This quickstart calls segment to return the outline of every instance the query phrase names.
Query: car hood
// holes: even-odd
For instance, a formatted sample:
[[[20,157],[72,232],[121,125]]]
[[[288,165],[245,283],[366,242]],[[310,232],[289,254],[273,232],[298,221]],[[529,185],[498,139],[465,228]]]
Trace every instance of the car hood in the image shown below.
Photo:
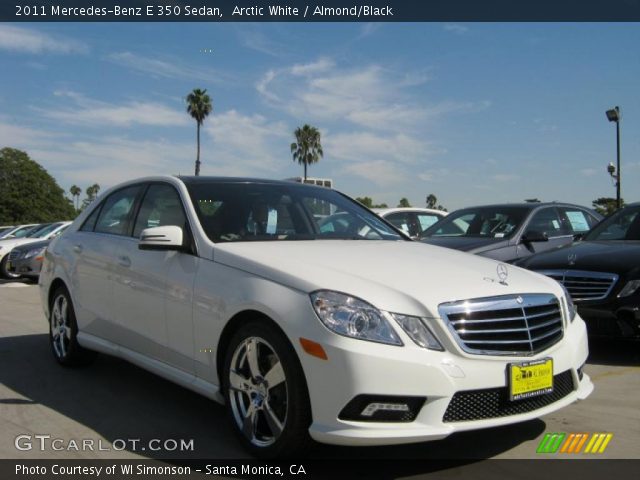
[[[499,238],[485,238],[463,237],[428,237],[421,239],[421,241],[428,244],[440,246],[467,252],[471,252],[476,253],[491,250],[509,242],[507,240]]]
[[[582,241],[553,250],[534,255],[517,264],[532,270],[555,269],[566,269],[608,272],[624,275],[640,267],[640,241]]]
[[[33,241],[21,244],[21,245],[14,246],[13,250],[24,250],[24,251],[36,248],[39,248],[48,246],[51,241],[52,240],[39,240],[37,241]]]
[[[501,284],[497,276],[498,261],[417,242],[389,241],[313,240],[308,241],[244,242],[217,244],[214,250],[214,261],[245,271],[307,293],[320,289],[340,291],[360,298],[383,310],[414,315],[438,317],[437,308],[440,303],[457,300],[518,293],[554,293],[560,297],[563,292],[556,282],[546,277],[509,265],[506,284]]]
[[[0,247],[2,247],[2,251],[8,251],[20,245],[36,242],[38,242],[42,239],[28,237],[26,238],[18,238],[6,239],[0,240]]]

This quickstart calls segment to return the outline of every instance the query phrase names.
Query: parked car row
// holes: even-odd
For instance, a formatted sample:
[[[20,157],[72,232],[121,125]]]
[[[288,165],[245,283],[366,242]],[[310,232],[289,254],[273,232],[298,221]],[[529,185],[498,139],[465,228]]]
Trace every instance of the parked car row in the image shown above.
[[[7,279],[14,279],[24,276],[30,278],[38,278],[43,258],[44,249],[49,241],[62,233],[71,223],[67,221],[42,224],[23,225],[11,228],[4,237],[0,238],[0,277]],[[44,248],[40,245],[33,246],[45,242]]]

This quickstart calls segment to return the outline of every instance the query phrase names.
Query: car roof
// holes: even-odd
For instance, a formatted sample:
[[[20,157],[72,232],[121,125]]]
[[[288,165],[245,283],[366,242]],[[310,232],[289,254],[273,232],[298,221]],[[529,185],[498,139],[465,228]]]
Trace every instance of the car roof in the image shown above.
[[[443,215],[447,215],[448,212],[436,209],[432,209],[419,207],[391,207],[387,208],[372,208],[371,210],[379,214],[383,214],[397,212],[419,212],[439,214]]]
[[[193,185],[211,183],[227,183],[225,184],[240,183],[269,184],[288,186],[293,184],[312,187],[316,187],[318,186],[287,180],[281,180],[247,177],[233,177],[211,176],[187,176],[179,175],[178,178],[187,185]]]
[[[566,206],[579,208],[588,210],[593,211],[591,208],[580,205],[570,203],[562,202],[557,202],[525,202],[503,203],[498,204],[478,205],[461,208],[457,210],[464,210],[476,208],[526,208],[531,210],[536,209],[541,207],[556,206]]]

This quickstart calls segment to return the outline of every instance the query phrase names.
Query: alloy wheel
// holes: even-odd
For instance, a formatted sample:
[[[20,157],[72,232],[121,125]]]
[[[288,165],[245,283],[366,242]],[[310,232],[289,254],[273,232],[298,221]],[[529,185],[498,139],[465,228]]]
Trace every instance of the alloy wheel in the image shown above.
[[[282,363],[275,350],[267,341],[259,337],[253,336],[247,338],[238,345],[232,357],[228,375],[229,397],[234,420],[244,436],[250,443],[258,447],[267,447],[275,443],[283,432],[287,421],[288,407],[288,396],[287,381]]]
[[[64,294],[59,294],[55,299],[52,305],[51,319],[50,320],[52,346],[56,355],[60,359],[64,359],[67,355],[70,347],[71,339],[71,327],[69,321],[69,307],[67,299]]]

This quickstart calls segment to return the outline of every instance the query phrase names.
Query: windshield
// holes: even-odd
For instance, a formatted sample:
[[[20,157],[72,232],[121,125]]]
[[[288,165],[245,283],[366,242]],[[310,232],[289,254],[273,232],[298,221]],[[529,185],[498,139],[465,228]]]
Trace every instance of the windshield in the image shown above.
[[[529,209],[521,207],[497,207],[482,207],[466,209],[451,213],[425,231],[420,238],[449,237],[507,238],[516,232],[525,219]]]
[[[640,205],[633,207],[628,207],[620,210],[603,221],[584,237],[585,240],[597,240],[601,241],[614,240],[640,240]]]
[[[18,229],[13,232],[12,236],[15,238],[20,238],[27,237],[41,228],[42,228],[42,225],[32,225],[30,226],[25,226]]]
[[[195,183],[187,185],[200,222],[207,236],[214,242],[296,240],[337,239],[380,240],[401,240],[405,239],[389,224],[354,201],[331,189],[297,184],[239,183],[212,183]]]
[[[50,234],[50,233],[61,225],[60,223],[57,223],[53,224],[48,224],[43,226],[39,229],[30,233],[29,236],[31,238],[43,238]]]

